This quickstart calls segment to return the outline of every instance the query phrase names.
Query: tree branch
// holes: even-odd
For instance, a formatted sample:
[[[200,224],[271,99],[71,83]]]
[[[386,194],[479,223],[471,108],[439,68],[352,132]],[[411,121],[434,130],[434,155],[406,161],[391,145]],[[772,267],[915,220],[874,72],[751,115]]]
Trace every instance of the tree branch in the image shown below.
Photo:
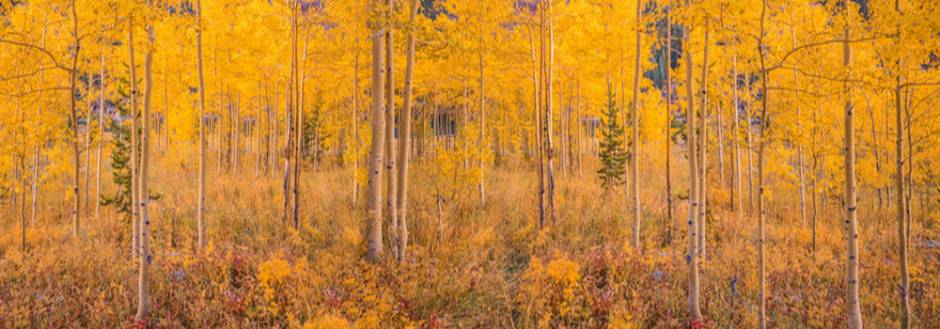
[[[49,57],[52,61],[55,67],[66,71],[71,73],[72,69],[62,65],[51,52],[44,48],[35,45],[17,41],[0,38],[0,43],[7,43],[13,45],[32,49],[37,50],[43,53]]]

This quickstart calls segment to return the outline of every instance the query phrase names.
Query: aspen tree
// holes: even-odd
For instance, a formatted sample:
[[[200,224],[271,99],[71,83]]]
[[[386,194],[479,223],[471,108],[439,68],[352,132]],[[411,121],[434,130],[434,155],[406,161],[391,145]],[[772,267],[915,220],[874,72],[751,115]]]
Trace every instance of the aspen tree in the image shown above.
[[[702,325],[703,319],[699,303],[699,275],[697,251],[697,243],[698,197],[698,185],[700,181],[698,177],[698,159],[696,148],[697,143],[695,134],[692,130],[697,124],[697,115],[695,111],[695,98],[693,84],[693,64],[690,39],[691,23],[687,12],[686,21],[683,25],[683,49],[685,61],[686,79],[687,113],[689,132],[688,150],[690,183],[689,193],[688,222],[689,242],[686,260],[689,267],[689,288],[688,303],[690,319],[693,328]],[[691,0],[685,0],[685,6],[687,10],[691,8]]]
[[[745,141],[745,148],[747,159],[746,169],[748,190],[748,204],[747,213],[749,218],[753,216],[754,202],[753,166],[753,140],[752,115],[750,103],[747,104],[749,105],[745,107],[744,115],[746,136]],[[752,93],[751,84],[748,71],[744,73],[745,86],[745,95],[749,100]]]
[[[149,268],[153,259],[149,246],[149,232],[150,222],[148,185],[149,175],[150,131],[150,112],[152,104],[152,67],[155,35],[152,23],[148,21],[145,26],[148,37],[148,44],[145,59],[145,78],[144,103],[142,117],[143,126],[142,128],[140,170],[138,200],[141,213],[140,232],[140,249],[138,287],[138,306],[135,319],[138,323],[143,323],[146,327],[146,318],[148,314],[150,305],[149,290]],[[147,4],[152,7],[152,0]]]
[[[672,17],[673,1],[669,0],[668,8],[666,11],[666,58],[665,81],[665,95],[666,99],[665,104],[665,149],[665,176],[667,225],[668,229],[667,238],[667,242],[671,242],[672,238],[673,212],[673,202],[672,189],[671,168],[672,120],[672,80],[671,76],[672,56]]]
[[[34,151],[31,196],[31,211],[30,222],[35,223],[37,219],[39,200],[39,187],[42,150],[42,140],[38,140],[35,146]],[[42,117],[44,102],[40,101],[37,105],[36,112],[36,119],[35,126],[37,131],[42,131]],[[46,35],[48,28],[47,19],[49,14],[45,14],[43,20],[43,28],[40,39],[40,47],[45,50],[46,44]],[[39,72],[38,81],[39,85],[44,84],[44,70]],[[43,100],[43,94],[40,90],[37,96]]]
[[[533,93],[533,119],[535,127],[535,144],[538,166],[538,192],[539,218],[538,224],[540,229],[544,228],[546,216],[545,211],[545,186],[542,136],[541,103],[542,70],[541,61],[542,54],[540,53],[537,59],[531,21],[527,24],[528,29],[532,69]],[[542,23],[540,19],[539,25],[540,45],[542,41]],[[540,51],[545,49],[540,46]],[[539,5],[535,10],[539,10]]]
[[[640,199],[638,157],[639,159],[639,98],[640,60],[642,56],[641,52],[642,16],[642,1],[637,1],[636,8],[636,23],[635,32],[636,36],[635,45],[634,80],[633,81],[634,86],[632,104],[633,108],[632,121],[633,125],[632,134],[632,170],[633,180],[632,185],[633,193],[633,238],[632,242],[633,248],[638,250],[640,247]]]
[[[904,136],[902,120],[902,92],[901,59],[895,61],[895,74],[894,99],[896,132],[895,147],[896,164],[895,181],[898,193],[896,193],[899,253],[900,291],[901,329],[909,329],[911,320],[910,301],[910,278],[907,249],[909,226],[905,221],[907,212],[904,197],[904,175],[903,171],[904,157],[904,148],[903,144]],[[901,34],[900,23],[896,23],[896,33],[895,40],[896,46],[901,47]],[[894,5],[897,14],[901,14],[900,5],[900,0],[895,0]],[[909,157],[908,161],[914,162]]]
[[[235,92],[230,118],[233,125],[231,132],[232,140],[232,147],[233,156],[232,165],[232,173],[236,176],[240,176],[240,162],[241,144],[240,140],[241,134],[241,97],[240,90],[236,90]]]
[[[303,141],[304,132],[303,113],[305,78],[305,70],[307,58],[307,50],[309,43],[309,24],[304,29],[304,46],[302,52],[303,55],[302,60],[297,53],[298,49],[294,46],[294,67],[295,71],[294,98],[297,101],[292,105],[296,114],[294,144],[295,149],[293,155],[294,159],[292,193],[292,220],[294,229],[299,229],[300,223],[300,215],[299,211],[300,199],[300,173],[302,166],[301,160],[304,154]],[[298,1],[295,5],[294,9],[295,25],[299,17],[302,4]]]
[[[205,88],[203,62],[202,47],[202,38],[205,27],[202,20],[202,0],[197,0],[196,9],[197,13],[196,32],[197,64],[199,84],[199,101],[198,105],[199,135],[198,139],[199,147],[198,173],[197,238],[198,240],[197,249],[201,251],[206,247],[206,234],[205,211],[206,204],[205,187],[206,182],[205,171],[206,154],[205,107]]]
[[[719,79],[718,91],[716,93],[720,99],[716,102],[714,111],[716,118],[716,130],[717,134],[716,139],[716,143],[718,148],[717,153],[718,170],[719,188],[723,189],[725,186],[726,180],[724,168],[724,163],[725,145],[723,133],[722,107],[725,83],[726,76]],[[726,44],[722,46],[722,56],[725,60],[727,57],[727,46]]]
[[[97,121],[98,130],[97,135],[96,169],[95,198],[94,216],[97,221],[99,218],[99,208],[101,201],[101,180],[103,133],[104,129],[103,123],[105,107],[106,104],[105,99],[106,94],[105,91],[105,51],[103,48],[100,55],[99,82],[99,97]]]
[[[413,100],[413,86],[415,58],[415,27],[418,8],[417,0],[410,0],[410,5],[407,44],[404,99],[404,107],[401,120],[401,139],[399,155],[400,157],[398,194],[397,199],[399,227],[399,242],[397,258],[400,263],[405,261],[408,239],[407,218],[408,174],[410,158],[409,146],[411,142],[411,124]]]
[[[373,62],[372,83],[372,141],[369,168],[369,179],[367,208],[371,222],[368,240],[368,250],[369,258],[373,261],[378,261],[384,252],[382,235],[382,177],[384,136],[385,122],[383,105],[384,99],[384,80],[385,70],[383,49],[385,33],[382,19],[373,14],[372,55]],[[371,0],[371,8],[374,14],[379,12],[381,0]]]
[[[129,53],[130,86],[131,118],[131,163],[130,167],[131,175],[131,210],[132,214],[131,218],[132,224],[132,257],[137,258],[140,254],[140,221],[138,185],[139,162],[138,127],[137,129],[138,120],[137,97],[138,92],[137,85],[134,43],[134,17],[132,13],[128,20],[128,27],[129,39],[128,43]]]
[[[576,83],[576,118],[575,122],[576,136],[577,145],[576,152],[576,163],[579,177],[583,177],[583,165],[582,158],[583,154],[582,133],[582,129],[581,124],[582,120],[581,103],[581,88],[580,79],[578,79]]]
[[[354,152],[353,153],[352,184],[352,204],[358,207],[359,187],[359,181],[356,179],[359,171],[359,163],[360,159],[358,151],[360,143],[359,128],[359,120],[360,116],[359,111],[359,75],[360,55],[359,38],[355,38],[355,45],[353,81],[353,104],[352,123]],[[358,24],[356,30],[358,33]]]
[[[385,211],[390,224],[389,232],[391,243],[391,251],[397,258],[399,245],[398,238],[397,194],[396,148],[395,125],[396,121],[395,112],[395,86],[394,63],[394,25],[393,16],[394,6],[392,0],[386,0],[385,19],[388,24],[385,31],[386,37],[385,41],[386,55],[386,81],[385,85],[386,91],[385,118],[386,122],[385,129],[385,164],[387,189]]]
[[[479,162],[480,180],[479,184],[480,204],[482,208],[486,203],[485,182],[485,155],[486,141],[485,137],[486,125],[485,87],[484,64],[484,56],[485,46],[483,36],[483,17],[485,9],[482,0],[480,2],[480,30],[478,35],[479,39],[479,97],[480,119],[480,137],[479,146],[480,158]]]
[[[797,104],[796,109],[797,141],[796,142],[797,150],[799,189],[800,222],[802,226],[806,224],[806,196],[805,169],[805,162],[803,148],[803,136],[802,117],[801,106]],[[790,28],[791,36],[791,41],[793,48],[797,48],[795,27],[796,23],[791,16],[791,24]],[[798,75],[796,69],[793,72],[794,83],[799,84]],[[875,152],[875,157],[878,157],[876,147]],[[880,188],[879,190],[879,200],[880,198]]]
[[[552,102],[553,88],[554,39],[554,30],[552,8],[552,4],[551,0],[544,0],[543,5],[546,6],[547,13],[543,9],[543,20],[547,21],[547,44],[542,44],[546,49],[546,53],[547,59],[545,65],[545,91],[544,95],[545,105],[545,119],[544,123],[545,131],[546,164],[547,168],[548,214],[549,220],[555,222],[555,199],[554,172],[552,158],[553,158],[552,135],[552,114],[553,106]]]
[[[761,100],[761,107],[758,154],[758,189],[757,193],[759,258],[758,262],[759,282],[759,328],[763,329],[767,328],[766,291],[766,250],[765,231],[764,178],[765,148],[767,143],[769,130],[768,107],[769,92],[768,87],[768,72],[766,64],[766,58],[768,49],[765,44],[766,32],[765,28],[767,12],[767,0],[763,0],[760,21],[760,33],[758,39],[758,49],[761,73],[761,89],[763,93]]]
[[[733,173],[732,177],[733,183],[731,193],[731,204],[739,222],[742,220],[743,216],[742,194],[741,157],[740,151],[741,137],[739,124],[740,120],[740,102],[738,94],[739,85],[738,84],[737,55],[737,51],[735,47],[735,53],[732,57],[732,77],[733,81],[732,90],[732,112],[731,116],[733,136],[732,139],[733,159],[732,163],[733,169]],[[733,33],[732,39],[736,38]],[[736,41],[731,41],[734,42],[736,48]]]
[[[73,154],[73,180],[72,184],[73,196],[72,233],[75,240],[80,238],[81,195],[80,186],[80,170],[81,166],[80,162],[81,152],[79,145],[79,128],[77,102],[78,84],[78,61],[81,48],[81,37],[78,31],[78,20],[76,6],[76,0],[71,0],[72,28],[71,34],[73,38],[74,42],[72,50],[72,63],[69,73],[70,97],[70,113],[69,124],[71,128],[71,143]]]
[[[298,102],[296,91],[299,79],[297,78],[298,72],[297,48],[299,29],[298,31],[297,8],[300,6],[299,1],[293,1],[288,5],[291,12],[291,47],[290,72],[285,95],[287,97],[285,123],[286,127],[285,132],[285,159],[283,183],[283,191],[284,199],[283,206],[282,221],[286,221],[290,218],[293,222],[294,217],[291,206],[292,194],[291,186],[292,186],[291,180],[293,152],[297,149],[295,145],[295,136],[299,131],[299,127],[293,122],[300,113],[294,114]]]
[[[698,250],[697,254],[704,261],[706,253],[705,248],[706,241],[705,236],[706,207],[707,203],[707,182],[706,178],[707,170],[707,114],[709,106],[708,99],[708,52],[710,40],[709,18],[705,16],[705,23],[702,72],[700,97],[701,103],[700,118],[699,127],[697,128],[699,152],[698,168],[700,181],[698,185],[698,201],[697,236],[698,240],[697,245]],[[690,133],[695,135],[696,129],[694,126],[690,126]],[[690,144],[691,147],[696,144]]]
[[[852,101],[852,92],[849,80],[851,76],[851,49],[849,43],[850,37],[849,26],[844,26],[843,63],[845,71],[845,124],[844,139],[845,147],[844,151],[845,173],[845,228],[847,247],[846,280],[846,302],[849,329],[863,329],[859,293],[860,278],[859,273],[859,252],[858,241],[859,231],[857,221],[857,199],[855,165],[854,113],[854,105]],[[847,9],[846,7],[846,25],[848,24]]]

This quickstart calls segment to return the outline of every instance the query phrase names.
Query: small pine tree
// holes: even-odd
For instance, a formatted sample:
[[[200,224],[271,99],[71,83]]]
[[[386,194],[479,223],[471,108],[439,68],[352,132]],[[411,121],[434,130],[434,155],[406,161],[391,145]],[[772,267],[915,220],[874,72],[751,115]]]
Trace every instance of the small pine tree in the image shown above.
[[[130,220],[131,212],[131,176],[130,159],[131,153],[130,136],[130,127],[123,124],[123,120],[116,120],[112,119],[109,123],[108,128],[112,135],[114,148],[110,155],[113,181],[118,188],[114,195],[108,196],[102,195],[101,204],[107,206],[113,206],[120,213],[124,215],[125,219]],[[123,102],[115,102],[116,114],[119,118],[125,118],[129,114]],[[123,99],[128,99],[127,91],[123,88],[119,87],[118,91]]]
[[[619,111],[615,101],[615,97],[608,82],[608,102],[604,117],[602,133],[602,139],[600,142],[600,154],[602,165],[598,172],[601,181],[601,185],[605,190],[606,194],[613,187],[624,183],[625,167],[626,155],[624,150],[623,141],[624,129],[617,121]]]

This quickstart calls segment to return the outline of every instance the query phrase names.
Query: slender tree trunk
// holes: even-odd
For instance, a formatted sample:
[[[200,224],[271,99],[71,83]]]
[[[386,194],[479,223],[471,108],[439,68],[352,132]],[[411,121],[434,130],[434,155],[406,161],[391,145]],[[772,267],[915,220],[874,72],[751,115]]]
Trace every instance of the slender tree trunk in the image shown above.
[[[40,135],[35,147],[34,152],[32,180],[31,196],[31,212],[30,223],[35,224],[37,219],[39,204],[39,186],[41,171],[41,156],[44,137]],[[37,131],[42,131],[42,115],[44,102],[40,101],[37,106],[36,115],[36,120],[34,126]],[[43,20],[43,30],[41,36],[40,47],[45,48],[46,41],[47,23],[46,25],[47,15]],[[39,85],[43,85],[44,81],[44,71],[40,71],[38,81]],[[43,99],[43,93],[39,90],[38,95],[39,99]]]
[[[845,201],[847,255],[846,282],[846,301],[848,320],[848,328],[853,329],[859,329],[863,328],[859,295],[860,278],[859,273],[859,254],[858,237],[859,233],[857,219],[857,199],[855,165],[854,114],[854,105],[851,98],[851,87],[848,81],[851,70],[850,66],[851,60],[851,51],[848,40],[850,35],[847,27],[844,32],[843,55],[843,62],[846,75],[845,90],[846,95],[845,108]]]
[[[410,4],[407,46],[404,99],[404,108],[401,117],[401,138],[399,156],[400,154],[400,163],[398,175],[399,179],[397,202],[398,209],[399,231],[398,262],[404,262],[408,240],[407,217],[408,175],[410,157],[409,146],[411,142],[411,120],[414,115],[412,111],[413,101],[413,88],[415,53],[415,26],[418,7],[417,0],[411,0]]]
[[[672,17],[671,12],[673,8],[673,2],[670,0],[668,10],[666,14],[666,51],[665,90],[666,98],[665,119],[666,121],[664,126],[665,130],[665,178],[666,182],[665,187],[667,227],[667,235],[666,239],[667,243],[671,243],[673,238],[673,234],[672,230],[674,222],[673,215],[673,208],[672,185],[671,169],[672,123],[672,79],[671,75],[672,57]]]
[[[141,149],[139,196],[139,205],[141,213],[140,234],[140,240],[141,256],[139,260],[138,295],[138,306],[135,320],[146,325],[146,320],[149,310],[150,303],[149,292],[149,270],[153,257],[149,248],[149,229],[150,225],[148,181],[149,177],[150,129],[150,114],[152,103],[152,72],[154,33],[153,27],[148,22],[146,26],[149,44],[145,57],[145,78],[144,103],[142,117],[143,126],[142,130]]]
[[[95,216],[96,221],[100,219],[99,214],[101,191],[102,155],[104,125],[103,127],[104,113],[106,104],[105,79],[105,61],[104,50],[103,48],[100,59],[99,82],[99,101],[97,121],[98,129],[97,133],[96,172],[95,195],[94,218]]]
[[[580,79],[578,79],[576,83],[576,108],[575,129],[577,145],[576,152],[576,164],[579,178],[583,176],[583,166],[582,155],[583,157],[582,126],[581,97]]]
[[[131,161],[130,167],[131,171],[131,210],[132,214],[131,218],[132,224],[132,254],[135,259],[140,255],[140,220],[138,186],[139,182],[138,178],[139,164],[138,157],[139,153],[138,138],[139,135],[137,126],[138,118],[137,98],[138,94],[134,45],[134,18],[132,14],[128,21],[129,40],[128,44],[129,50],[130,89],[131,113]]]
[[[741,163],[740,144],[741,139],[739,126],[740,118],[739,112],[740,106],[738,95],[738,88],[737,53],[736,49],[732,60],[733,62],[732,77],[733,81],[732,94],[732,111],[731,115],[733,135],[732,141],[733,155],[734,158],[732,163],[733,169],[733,181],[731,199],[732,208],[735,212],[739,222],[743,219],[742,188]]]
[[[721,105],[722,101],[719,100],[714,112],[716,117],[716,130],[717,134],[716,139],[717,148],[717,153],[719,188],[721,189],[725,188],[726,180],[724,169],[724,156],[725,152],[724,150],[725,146],[723,132],[723,125]],[[724,81],[720,81],[718,95],[722,95],[721,93],[724,86]]]
[[[746,136],[745,141],[746,143],[745,148],[747,159],[746,169],[748,189],[748,205],[747,214],[749,218],[752,218],[754,206],[754,195],[753,172],[753,131],[751,122],[752,118],[751,106],[748,105],[745,109],[745,124]],[[745,72],[745,89],[748,96],[750,99],[751,89],[751,85],[750,80]]]
[[[552,102],[553,88],[554,36],[552,5],[551,0],[546,0],[544,5],[547,5],[547,15],[546,19],[548,24],[547,57],[547,61],[545,79],[545,86],[546,90],[544,95],[545,103],[545,111],[546,115],[544,125],[546,131],[545,136],[547,158],[547,162],[548,218],[554,223],[555,219],[554,172],[552,158],[553,158],[552,137],[552,113],[553,107]]]
[[[485,88],[484,65],[484,55],[485,45],[483,39],[484,32],[483,34],[481,30],[479,37],[479,44],[480,48],[479,57],[479,97],[480,119],[480,134],[479,149],[480,155],[479,164],[480,178],[479,187],[480,203],[481,207],[484,207],[486,203],[485,182],[485,157],[486,141],[485,137],[486,125]],[[483,2],[481,0],[479,5],[483,6]]]
[[[899,251],[900,281],[900,300],[902,316],[901,323],[901,328],[906,329],[910,327],[910,276],[908,266],[906,223],[906,203],[904,199],[904,192],[897,193],[897,212]],[[896,164],[895,181],[898,191],[904,191],[904,179],[903,166],[904,162],[903,147],[903,140],[904,136],[902,122],[901,97],[901,77],[899,72],[896,77],[896,84],[894,92],[895,100],[896,141]],[[898,5],[896,0],[896,11]]]
[[[634,249],[639,250],[640,246],[640,232],[641,220],[640,216],[641,210],[640,198],[639,169],[638,165],[639,151],[639,94],[640,88],[639,84],[640,78],[640,61],[642,56],[641,51],[642,1],[637,1],[636,8],[636,32],[635,49],[633,101],[632,128],[632,158],[633,162],[632,166],[633,212],[633,237],[632,244]]]
[[[232,167],[232,171],[235,176],[240,176],[240,163],[241,143],[240,139],[242,131],[241,122],[241,102],[240,90],[235,90],[235,98],[233,103],[231,119],[233,123],[232,138],[233,162]]]
[[[372,35],[373,46],[372,51],[373,64],[372,81],[372,141],[369,167],[368,196],[367,207],[371,223],[368,241],[368,250],[369,258],[373,261],[378,261],[384,252],[383,244],[382,223],[382,168],[384,163],[383,158],[384,151],[383,147],[385,143],[384,138],[385,121],[383,104],[384,100],[384,77],[386,68],[384,64],[383,51],[385,33],[383,26],[377,26]],[[372,0],[372,6],[379,6],[380,0]]]
[[[202,49],[202,38],[204,26],[202,20],[202,0],[197,0],[197,27],[196,25],[197,38],[196,42],[197,48],[197,62],[199,85],[199,135],[198,139],[199,147],[198,175],[197,233],[198,239],[197,250],[202,251],[206,246],[206,231],[205,214],[206,200],[205,191],[206,177],[205,173],[206,169],[206,136],[205,125],[206,121],[205,114],[205,88]]]
[[[394,8],[392,0],[387,0],[386,5],[388,10],[386,19],[388,23],[385,42],[386,52],[386,69],[385,118],[386,122],[385,129],[385,159],[386,181],[387,185],[385,211],[390,224],[389,233],[392,253],[397,257],[399,244],[398,239],[397,193],[396,148],[395,123],[396,125],[395,100],[394,48],[394,28],[392,18]]]
[[[354,70],[353,79],[353,108],[352,119],[353,141],[352,145],[353,155],[352,185],[352,203],[355,207],[359,204],[358,200],[359,192],[359,183],[357,178],[359,170],[359,164],[360,160],[358,151],[360,143],[359,129],[358,125],[360,116],[359,113],[359,65],[360,61],[359,38],[356,38],[355,45]]]
[[[293,106],[295,110],[296,114],[294,142],[295,149],[293,154],[294,160],[293,168],[292,201],[292,220],[294,229],[299,229],[300,223],[300,176],[304,151],[303,138],[305,133],[304,120],[305,70],[307,58],[307,51],[309,43],[309,27],[304,27],[304,46],[302,52],[302,57],[295,52],[299,49],[294,48],[295,73],[294,98],[296,101]],[[295,23],[297,23],[299,18],[301,7],[299,2],[294,5]]]
[[[764,201],[764,177],[765,149],[769,136],[768,99],[769,95],[768,84],[768,73],[766,63],[767,50],[764,43],[766,35],[765,26],[767,7],[767,0],[763,0],[760,24],[760,33],[758,41],[758,49],[761,73],[761,89],[763,93],[761,100],[761,112],[759,124],[758,173],[758,189],[757,193],[759,260],[759,300],[760,310],[759,317],[760,329],[767,329],[766,289],[766,252],[765,229],[766,211]]]
[[[697,141],[694,131],[690,129],[688,133],[689,172],[690,178],[688,217],[689,246],[686,256],[686,261],[689,267],[689,282],[688,305],[691,324],[693,328],[704,324],[699,302],[699,273],[698,265],[699,257],[696,257],[698,248],[697,228],[699,191],[698,184],[701,182],[698,177],[698,158],[696,150]],[[695,103],[693,83],[693,64],[690,37],[691,23],[683,24],[683,47],[686,73],[687,117],[689,121],[688,127],[697,127],[697,115],[695,109]],[[691,8],[691,0],[685,0],[685,6],[687,10]]]
[[[81,47],[80,37],[78,33],[78,20],[75,0],[71,0],[72,22],[73,20],[72,34],[74,41],[72,52],[72,64],[69,76],[70,84],[70,109],[71,143],[73,154],[73,164],[74,168],[73,177],[73,198],[72,233],[74,238],[79,239],[80,235],[81,198],[80,183],[80,165],[81,150],[79,146],[79,132],[78,113],[76,95],[78,92],[77,79],[78,81],[78,60]]]
[[[706,258],[706,234],[707,178],[707,120],[709,104],[708,100],[708,54],[710,34],[708,17],[706,17],[704,39],[702,72],[701,87],[701,101],[700,120],[698,129],[700,153],[699,167],[700,173],[700,179],[698,196],[700,204],[698,209],[699,213],[697,220],[698,239],[698,256],[704,261]]]
[[[545,211],[545,187],[542,136],[541,104],[542,68],[541,59],[545,48],[540,46],[540,53],[537,60],[534,38],[531,24],[529,24],[529,36],[532,66],[533,96],[533,119],[535,127],[535,145],[538,167],[538,190],[539,220],[538,224],[540,229],[544,228],[546,216]],[[542,35],[542,22],[540,19],[539,26],[539,39],[540,45],[543,40]]]

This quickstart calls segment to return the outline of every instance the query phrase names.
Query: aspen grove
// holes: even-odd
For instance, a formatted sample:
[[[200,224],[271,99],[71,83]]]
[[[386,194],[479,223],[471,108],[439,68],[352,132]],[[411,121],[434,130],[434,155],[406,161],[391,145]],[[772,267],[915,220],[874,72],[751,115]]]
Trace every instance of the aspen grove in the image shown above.
[[[931,0],[0,0],[0,328],[813,328],[940,328],[940,107],[940,2]]]

